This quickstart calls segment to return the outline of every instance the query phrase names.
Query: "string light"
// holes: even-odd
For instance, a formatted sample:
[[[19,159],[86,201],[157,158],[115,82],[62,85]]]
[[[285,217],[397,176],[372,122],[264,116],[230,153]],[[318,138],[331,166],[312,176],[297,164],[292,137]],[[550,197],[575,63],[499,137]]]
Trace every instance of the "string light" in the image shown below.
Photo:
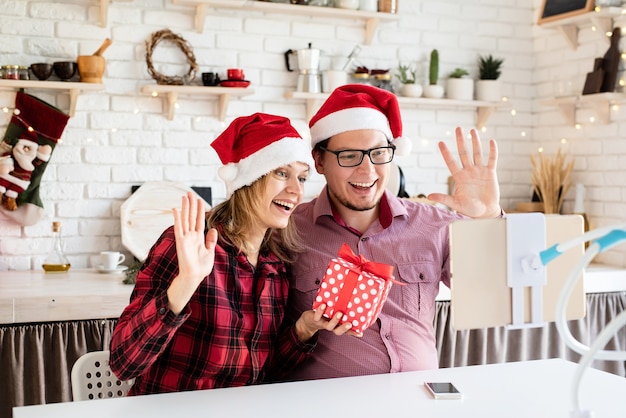
[[[61,142],[60,138],[55,138],[43,132],[37,130],[32,126],[25,120],[19,116],[22,112],[17,108],[13,110],[13,117],[20,122],[23,127],[25,127],[28,132],[34,132],[43,137],[49,140],[60,143]],[[8,108],[3,108],[4,113],[8,113]]]

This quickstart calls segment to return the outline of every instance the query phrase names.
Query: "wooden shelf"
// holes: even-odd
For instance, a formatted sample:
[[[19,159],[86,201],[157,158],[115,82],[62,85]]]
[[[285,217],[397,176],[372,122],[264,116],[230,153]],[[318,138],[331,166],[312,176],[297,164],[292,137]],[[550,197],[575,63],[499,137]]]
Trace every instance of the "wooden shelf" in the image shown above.
[[[576,109],[585,107],[589,107],[593,108],[596,114],[602,123],[606,124],[610,123],[610,116],[611,106],[626,101],[626,93],[618,93],[609,92],[575,96],[568,96],[558,97],[541,102],[547,105],[557,106],[570,126],[576,126]]]
[[[404,97],[398,96],[398,102],[401,107],[414,106],[428,108],[441,108],[445,109],[456,108],[473,108],[477,109],[477,118],[476,127],[482,128],[496,107],[502,106],[503,102],[497,102],[477,101],[475,100],[469,101],[445,99],[415,98]],[[329,95],[328,93],[310,93],[291,91],[285,94],[286,99],[298,99],[306,101],[306,117],[308,122],[323,102]]]
[[[254,90],[250,88],[222,87],[189,86],[177,85],[167,85],[151,84],[142,86],[142,92],[156,97],[160,95],[166,96],[167,104],[167,116],[168,120],[173,120],[175,112],[176,104],[179,94],[190,95],[197,95],[214,96],[218,97],[219,103],[218,117],[220,121],[224,121],[228,105],[231,97],[240,97],[254,94]]]
[[[541,27],[558,29],[563,35],[572,49],[577,49],[578,45],[577,34],[578,36],[578,27],[591,23],[604,39],[608,42],[609,38],[606,34],[612,32],[615,18],[622,16],[626,14],[626,9],[619,7],[611,7],[607,8],[596,8],[596,10],[591,12],[575,15],[571,17],[557,20],[540,25]]]
[[[272,13],[313,16],[348,18],[365,19],[366,32],[365,44],[370,44],[377,27],[380,20],[398,20],[399,16],[395,14],[344,9],[332,7],[324,7],[278,3],[274,3],[256,0],[171,0],[177,4],[195,6],[196,10],[195,21],[196,31],[203,32],[204,23],[208,8],[238,9],[247,11],[251,10]]]
[[[39,89],[43,90],[47,89],[58,90],[68,90],[70,98],[70,103],[69,116],[73,117],[75,113],[76,103],[78,96],[81,91],[98,91],[104,89],[104,85],[101,83],[66,82],[62,81],[49,81],[27,80],[14,80],[0,79],[0,89]]]

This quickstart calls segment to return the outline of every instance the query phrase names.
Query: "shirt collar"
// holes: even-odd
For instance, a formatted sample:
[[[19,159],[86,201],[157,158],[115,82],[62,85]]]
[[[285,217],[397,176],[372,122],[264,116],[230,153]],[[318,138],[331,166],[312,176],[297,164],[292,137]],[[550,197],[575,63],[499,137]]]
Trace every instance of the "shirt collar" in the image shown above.
[[[400,199],[394,196],[386,189],[381,199],[381,204],[379,216],[379,222],[383,228],[388,228],[391,224],[395,216],[409,216],[405,206],[401,203]],[[345,224],[338,211],[336,211],[328,195],[328,189],[325,185],[315,203],[314,210],[314,217],[316,220],[323,216],[330,216],[340,225],[351,230],[354,230]],[[361,235],[358,231],[354,231],[360,235]]]

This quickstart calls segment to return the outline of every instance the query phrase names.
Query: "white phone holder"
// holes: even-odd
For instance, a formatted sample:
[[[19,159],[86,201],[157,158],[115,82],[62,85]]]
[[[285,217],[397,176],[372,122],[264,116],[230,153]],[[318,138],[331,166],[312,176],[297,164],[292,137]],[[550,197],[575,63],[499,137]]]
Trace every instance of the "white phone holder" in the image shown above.
[[[626,325],[626,311],[622,312],[609,322],[596,338],[592,345],[588,346],[575,339],[568,327],[566,316],[567,304],[576,283],[582,276],[582,272],[597,255],[626,240],[626,224],[605,227],[592,230],[580,236],[565,242],[556,244],[548,248],[535,250],[539,239],[530,235],[536,235],[545,239],[545,229],[542,233],[539,218],[532,220],[530,214],[507,214],[507,246],[511,247],[508,251],[509,270],[508,281],[514,292],[517,287],[529,286],[533,289],[538,286],[541,274],[545,284],[545,270],[544,266],[571,248],[590,241],[590,244],[584,254],[570,274],[560,294],[556,308],[556,319],[555,324],[559,334],[569,348],[581,355],[573,380],[572,389],[573,409],[570,414],[571,418],[588,418],[593,416],[593,411],[583,409],[580,400],[580,383],[584,372],[594,360],[626,361],[626,350],[603,350],[610,339],[614,337],[617,331]],[[519,316],[519,302],[513,299],[513,314]],[[535,305],[540,299],[533,294],[533,319],[530,323],[535,323],[534,316]],[[509,219],[513,219],[510,225]]]
[[[507,270],[507,284],[511,289],[512,322],[507,327],[513,329],[536,327],[544,326],[543,315],[543,288],[546,284],[546,269],[537,256],[546,246],[546,227],[545,216],[541,213],[521,213],[519,214],[507,214],[505,218],[506,222]],[[530,288],[530,322],[525,322],[525,288]]]

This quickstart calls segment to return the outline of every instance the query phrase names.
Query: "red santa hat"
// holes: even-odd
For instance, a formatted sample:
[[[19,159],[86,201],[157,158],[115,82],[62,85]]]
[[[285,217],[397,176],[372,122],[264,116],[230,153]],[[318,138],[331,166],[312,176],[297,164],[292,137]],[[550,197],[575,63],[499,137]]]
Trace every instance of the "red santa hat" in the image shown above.
[[[348,84],[339,87],[333,91],[318,111],[309,122],[312,146],[333,136],[348,131],[366,129],[374,129],[383,132],[389,141],[396,146],[396,155],[409,155],[412,145],[410,139],[402,136],[402,125],[401,116],[397,99],[394,94],[386,90],[363,84]]]
[[[242,187],[250,185],[266,174],[279,167],[296,162],[302,162],[312,167],[314,165],[311,154],[311,148],[292,126],[288,118],[262,113],[255,114],[235,119],[211,144],[219,156],[224,166],[219,168],[218,173],[221,179],[225,182],[227,191],[227,198],[231,196],[233,192]]]

